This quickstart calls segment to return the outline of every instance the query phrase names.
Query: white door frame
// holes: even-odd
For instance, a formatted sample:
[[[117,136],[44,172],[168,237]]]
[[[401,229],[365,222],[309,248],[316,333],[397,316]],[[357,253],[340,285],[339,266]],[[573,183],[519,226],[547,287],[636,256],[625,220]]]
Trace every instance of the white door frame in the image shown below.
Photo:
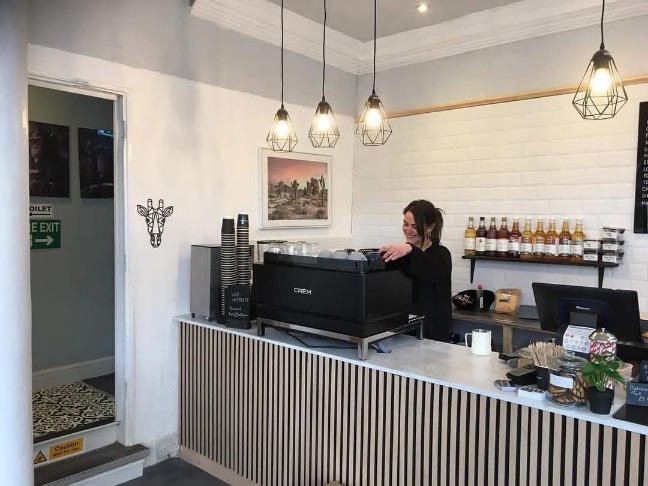
[[[127,170],[128,165],[127,112],[128,91],[110,86],[76,81],[72,79],[61,79],[28,72],[28,84],[51,89],[107,99],[113,101],[113,125],[115,144],[114,178],[115,182],[114,200],[114,242],[115,310],[115,410],[118,423],[118,440],[125,445],[134,445],[132,418],[134,414],[134,396],[132,388],[125,384],[134,382],[134,362],[135,354],[133,334],[132,303],[127,297],[132,284],[130,277],[130,268],[127,249]]]

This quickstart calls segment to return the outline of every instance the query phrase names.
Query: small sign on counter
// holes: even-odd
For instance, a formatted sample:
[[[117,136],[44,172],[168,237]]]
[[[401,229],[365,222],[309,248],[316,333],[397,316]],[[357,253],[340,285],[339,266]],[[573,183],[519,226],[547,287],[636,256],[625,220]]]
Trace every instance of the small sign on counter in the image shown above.
[[[595,329],[589,327],[569,325],[564,334],[562,347],[566,350],[582,353],[589,353],[590,349],[590,342],[589,337]]]
[[[248,285],[232,285],[227,288],[225,292],[225,325],[230,328],[245,329],[251,328],[250,316],[251,300],[251,287]]]

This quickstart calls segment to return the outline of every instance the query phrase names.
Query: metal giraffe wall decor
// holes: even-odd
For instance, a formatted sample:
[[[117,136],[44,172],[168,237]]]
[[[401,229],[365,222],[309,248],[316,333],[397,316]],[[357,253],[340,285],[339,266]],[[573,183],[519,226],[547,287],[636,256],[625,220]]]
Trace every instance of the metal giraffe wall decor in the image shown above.
[[[161,198],[156,209],[152,204],[152,199],[147,199],[147,208],[141,205],[137,205],[138,213],[146,219],[147,226],[151,245],[154,248],[158,248],[161,243],[161,238],[164,228],[166,218],[172,215],[174,206],[164,207],[164,202]]]

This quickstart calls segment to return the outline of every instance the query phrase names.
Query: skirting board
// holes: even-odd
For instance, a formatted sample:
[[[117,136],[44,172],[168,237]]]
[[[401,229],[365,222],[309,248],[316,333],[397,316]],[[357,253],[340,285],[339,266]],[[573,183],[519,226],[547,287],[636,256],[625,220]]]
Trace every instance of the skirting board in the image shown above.
[[[32,392],[37,392],[54,386],[76,382],[85,379],[113,373],[115,369],[114,357],[102,358],[39,371],[32,374]]]
[[[258,484],[240,476],[235,472],[214,461],[202,455],[187,448],[180,446],[179,457],[183,460],[219,479],[226,482],[232,486],[258,486]]]

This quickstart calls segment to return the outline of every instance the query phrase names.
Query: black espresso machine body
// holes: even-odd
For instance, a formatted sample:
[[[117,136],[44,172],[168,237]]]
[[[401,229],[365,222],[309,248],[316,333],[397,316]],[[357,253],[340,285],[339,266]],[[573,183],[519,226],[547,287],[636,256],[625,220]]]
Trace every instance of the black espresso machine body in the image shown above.
[[[263,263],[254,264],[254,299],[257,317],[270,319],[357,337],[367,337],[397,328],[407,324],[411,304],[412,286],[411,281],[401,270],[386,268],[384,263],[379,261],[365,262],[272,254],[266,253]]]

